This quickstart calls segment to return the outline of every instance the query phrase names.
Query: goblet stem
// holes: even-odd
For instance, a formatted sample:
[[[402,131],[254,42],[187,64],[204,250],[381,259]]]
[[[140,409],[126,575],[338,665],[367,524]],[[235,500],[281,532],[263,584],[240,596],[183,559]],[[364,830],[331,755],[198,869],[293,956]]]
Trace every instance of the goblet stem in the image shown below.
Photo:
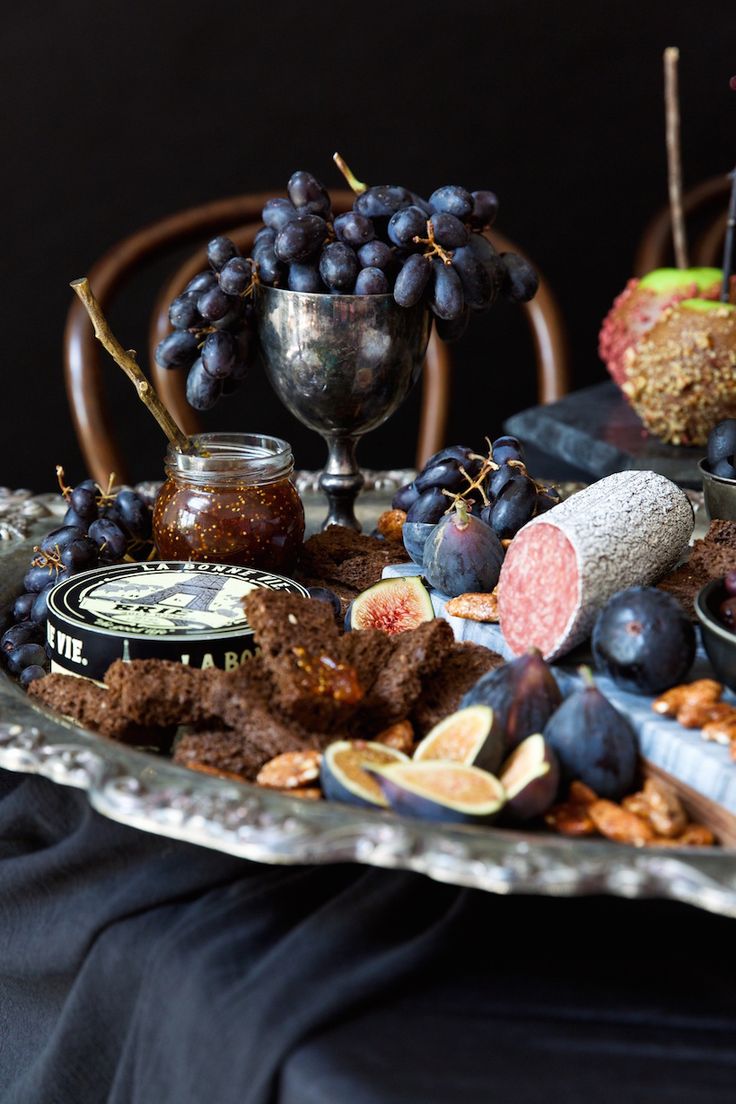
[[[322,526],[323,530],[332,525],[340,525],[360,531],[361,527],[355,515],[354,508],[355,501],[364,483],[364,477],[357,464],[356,452],[359,436],[331,435],[324,434],[328,449],[328,460],[319,481],[320,485],[328,500],[328,514]]]

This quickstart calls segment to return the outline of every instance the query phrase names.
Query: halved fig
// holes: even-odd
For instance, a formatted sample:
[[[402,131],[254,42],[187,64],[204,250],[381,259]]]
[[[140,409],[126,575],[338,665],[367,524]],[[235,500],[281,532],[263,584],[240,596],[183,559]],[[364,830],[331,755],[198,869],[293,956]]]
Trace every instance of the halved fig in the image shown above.
[[[507,795],[507,804],[503,813],[510,821],[525,821],[541,815],[551,807],[555,800],[559,784],[559,765],[556,756],[541,734],[533,734],[519,744],[503,765],[500,778]]]
[[[350,605],[346,614],[345,630],[378,629],[391,635],[413,628],[424,622],[434,619],[434,611],[429,593],[419,576],[404,576],[381,580],[361,593]]]
[[[444,760],[474,765],[493,774],[501,764],[505,748],[505,740],[503,731],[495,719],[494,711],[487,705],[478,704],[463,708],[451,714],[435,725],[418,745],[413,756],[414,761]]]
[[[322,757],[320,775],[321,787],[326,798],[345,802],[353,805],[386,807],[388,803],[375,777],[367,772],[366,766],[381,766],[399,762],[409,762],[407,755],[387,745],[371,742],[342,740],[329,744]]]
[[[476,767],[449,761],[430,760],[422,762],[411,762],[372,766],[370,770],[376,777],[390,807],[400,814],[416,818],[459,823],[488,823],[495,819],[505,803],[505,792],[499,780],[493,775]]]

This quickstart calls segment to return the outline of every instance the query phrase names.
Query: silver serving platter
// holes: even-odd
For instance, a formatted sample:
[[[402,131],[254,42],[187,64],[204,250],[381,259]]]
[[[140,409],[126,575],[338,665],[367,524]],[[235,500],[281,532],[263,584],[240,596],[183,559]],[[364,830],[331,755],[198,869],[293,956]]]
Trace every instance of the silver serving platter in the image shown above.
[[[91,805],[101,814],[123,824],[161,836],[178,839],[254,861],[275,864],[355,862],[372,866],[416,871],[438,881],[501,894],[517,893],[569,896],[605,893],[628,898],[671,898],[721,915],[736,916],[736,850],[723,848],[693,849],[632,848],[602,840],[572,840],[541,832],[442,825],[325,801],[317,802],[286,797],[255,786],[199,775],[162,758],[101,738],[34,705],[6,674],[0,674],[0,768],[41,775],[59,784],[86,790]],[[0,603],[16,591],[28,562],[32,540],[8,542],[0,554]]]

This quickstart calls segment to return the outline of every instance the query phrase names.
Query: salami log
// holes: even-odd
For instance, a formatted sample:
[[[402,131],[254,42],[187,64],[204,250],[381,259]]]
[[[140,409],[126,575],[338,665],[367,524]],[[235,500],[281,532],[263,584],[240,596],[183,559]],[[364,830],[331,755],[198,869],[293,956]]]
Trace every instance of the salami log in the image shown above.
[[[647,585],[672,568],[682,556],[691,536],[694,522],[692,506],[684,492],[667,478],[650,471],[625,471],[604,478],[524,526],[510,544],[499,579],[499,618],[505,641],[515,654],[537,646],[547,660],[556,658],[571,650],[590,633],[597,613],[616,591],[634,585]]]

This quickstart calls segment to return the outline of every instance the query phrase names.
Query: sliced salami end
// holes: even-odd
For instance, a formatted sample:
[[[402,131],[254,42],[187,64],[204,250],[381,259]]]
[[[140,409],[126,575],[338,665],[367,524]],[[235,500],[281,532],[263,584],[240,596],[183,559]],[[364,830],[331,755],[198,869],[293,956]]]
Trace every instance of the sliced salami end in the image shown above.
[[[693,510],[683,490],[662,475],[647,471],[624,471],[602,479],[526,525],[514,539],[506,555],[499,581],[499,621],[507,644],[517,655],[535,645],[547,659],[554,659],[571,650],[589,635],[598,612],[616,591],[635,585],[649,585],[676,564],[686,549],[693,527]]]
[[[513,541],[507,553],[503,570],[503,586],[499,588],[499,615],[505,641],[515,654],[521,654],[532,647],[538,648],[545,658],[552,656],[565,637],[580,603],[580,573],[574,548],[562,531],[553,525],[541,524],[522,530]]]

